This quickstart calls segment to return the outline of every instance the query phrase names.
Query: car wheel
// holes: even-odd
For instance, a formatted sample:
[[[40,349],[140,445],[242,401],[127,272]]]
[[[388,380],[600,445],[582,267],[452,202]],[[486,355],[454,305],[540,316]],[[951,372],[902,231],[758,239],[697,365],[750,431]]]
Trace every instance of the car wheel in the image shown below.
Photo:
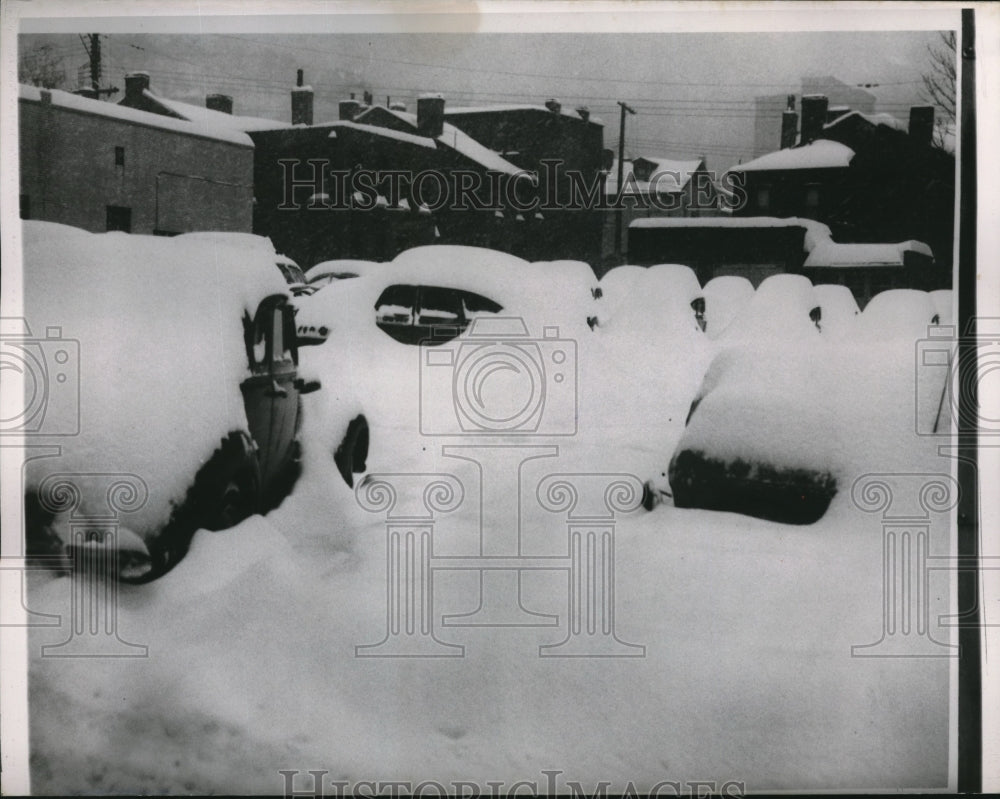
[[[234,431],[225,438],[208,462],[200,468],[185,498],[174,510],[167,524],[159,534],[148,542],[150,557],[149,569],[145,572],[119,576],[124,582],[145,583],[160,577],[171,569],[186,555],[195,532],[199,529],[218,531],[231,527],[259,510],[261,478],[254,443],[244,431]]]
[[[347,485],[353,488],[354,482],[353,474],[365,472],[369,446],[369,429],[367,421],[364,415],[359,415],[350,421],[345,435],[334,455],[334,460],[342,477]]]

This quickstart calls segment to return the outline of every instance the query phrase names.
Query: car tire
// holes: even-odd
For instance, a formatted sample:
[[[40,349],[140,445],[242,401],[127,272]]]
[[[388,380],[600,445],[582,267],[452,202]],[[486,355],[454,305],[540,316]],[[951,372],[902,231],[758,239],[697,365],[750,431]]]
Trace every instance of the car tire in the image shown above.
[[[186,554],[196,530],[203,529],[217,531],[229,528],[259,511],[261,480],[255,445],[247,433],[235,430],[224,438],[210,459],[199,470],[185,498],[174,510],[167,524],[157,536],[147,542],[150,554],[150,568],[148,572],[132,577],[121,576],[122,581],[133,583],[145,583],[156,579],[172,569]]]
[[[364,415],[357,415],[349,424],[346,433],[334,455],[334,460],[341,475],[348,486],[354,488],[354,474],[364,472],[366,468],[366,462],[368,454],[370,433],[367,421]]]

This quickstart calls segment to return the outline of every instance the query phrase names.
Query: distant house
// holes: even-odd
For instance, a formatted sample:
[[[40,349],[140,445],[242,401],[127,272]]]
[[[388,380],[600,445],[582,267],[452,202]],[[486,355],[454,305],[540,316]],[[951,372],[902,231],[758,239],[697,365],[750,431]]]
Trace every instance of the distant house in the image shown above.
[[[942,275],[927,244],[913,240],[896,243],[839,243],[834,240],[829,227],[812,219],[760,217],[669,218],[635,219],[630,226],[629,263],[647,266],[660,263],[677,263],[691,266],[702,285],[714,277],[733,275],[745,277],[756,287],[769,276],[781,273],[805,274],[815,284],[840,284],[849,287],[862,309],[873,295],[891,288],[909,287],[929,290],[942,286]]]
[[[233,127],[216,125],[205,119],[191,120],[177,113],[166,115],[62,92],[21,85],[19,93],[20,197],[21,217],[58,222],[97,232],[109,230],[168,235],[203,230],[250,232],[252,227],[253,189],[253,143],[247,134]],[[133,89],[138,78],[130,76]]]
[[[679,160],[644,156],[624,160],[622,166],[623,179],[620,200],[618,184],[618,160],[613,160],[606,179],[604,193],[607,207],[614,206],[616,198],[621,205],[622,229],[622,252],[628,252],[628,227],[635,219],[662,217],[696,217],[717,215],[719,206],[719,194],[703,159]],[[602,261],[610,261],[615,253],[615,231],[618,210],[606,210],[603,217]]]
[[[755,287],[772,274],[800,272],[809,252],[818,241],[831,238],[829,228],[811,219],[762,217],[740,218],[721,217],[705,218],[660,217],[636,219],[629,226],[628,263],[645,266],[663,263],[690,265],[703,285],[714,277],[732,275],[746,277]]]
[[[953,154],[933,145],[934,121],[932,107],[913,107],[908,125],[888,115],[845,111],[830,122],[827,99],[822,96],[803,97],[801,135],[797,144],[792,145],[730,169],[743,183],[743,201],[733,209],[734,216],[793,216],[814,219],[829,225],[836,241],[874,243],[920,240],[929,245],[942,274],[950,276],[954,238],[955,162]]]
[[[603,214],[597,207],[600,196],[600,180],[607,165],[604,160],[604,124],[585,107],[571,108],[552,98],[541,104],[499,104],[445,108],[446,121],[519,168],[537,175],[537,196],[553,208],[542,211],[541,229],[522,239],[523,245],[517,254],[532,260],[576,259],[595,263],[600,259]],[[589,189],[596,191],[592,202],[571,200],[574,181],[577,189],[575,199],[580,200]]]

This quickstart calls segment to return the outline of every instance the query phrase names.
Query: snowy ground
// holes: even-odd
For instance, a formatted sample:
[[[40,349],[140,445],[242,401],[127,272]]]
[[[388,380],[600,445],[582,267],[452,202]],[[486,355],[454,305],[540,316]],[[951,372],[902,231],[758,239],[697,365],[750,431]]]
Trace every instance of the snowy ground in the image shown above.
[[[537,569],[523,574],[523,607],[558,617],[557,627],[443,627],[441,616],[475,611],[479,600],[477,572],[434,572],[433,625],[439,641],[464,646],[463,658],[357,658],[355,646],[378,643],[386,634],[386,519],[359,506],[319,442],[323,391],[306,397],[305,476],[280,509],[221,533],[199,532],[185,561],[152,585],[121,587],[116,628],[122,640],[149,648],[143,658],[40,658],[40,646],[66,640],[69,626],[33,632],[30,689],[33,790],[38,793],[281,793],[281,770],[300,770],[295,789],[309,789],[308,769],[328,771],[327,780],[436,782],[472,781],[486,794],[488,781],[533,781],[544,791],[547,771],[558,770],[558,788],[576,780],[589,794],[602,781],[647,791],[658,782],[735,781],[749,790],[945,787],[949,762],[949,660],[945,658],[856,658],[850,648],[879,640],[882,630],[882,518],[853,505],[849,487],[864,471],[948,472],[932,440],[913,434],[912,344],[881,349],[899,368],[861,368],[854,378],[870,382],[843,393],[854,402],[831,445],[841,487],[824,519],[809,527],[788,526],[731,514],[661,507],[618,514],[615,527],[615,632],[620,641],[645,647],[642,657],[539,658],[539,648],[567,637],[567,572]],[[475,555],[480,544],[509,540],[519,517],[524,554],[558,556],[566,553],[566,519],[539,507],[535,486],[548,473],[626,473],[645,479],[665,470],[713,351],[699,343],[674,348],[615,328],[613,321],[602,330],[581,332],[578,353],[579,423],[576,435],[494,443],[556,447],[557,455],[528,461],[515,482],[516,451],[498,448],[493,468],[444,455],[441,447],[474,441],[419,435],[414,380],[392,392],[393,371],[417,366],[418,349],[385,341],[386,355],[370,362],[369,386],[355,384],[373,427],[369,472],[403,475],[402,502],[420,498],[412,474],[453,473],[464,489],[464,502],[435,526],[434,555]],[[35,611],[70,615],[71,579],[33,575],[28,605]],[[948,609],[948,580],[941,572],[930,581],[931,620]],[[935,515],[931,551],[947,552],[948,530]],[[83,647],[107,645],[106,636],[77,636]],[[488,482],[498,473],[509,478],[502,491]],[[663,324],[655,333],[689,341]]]

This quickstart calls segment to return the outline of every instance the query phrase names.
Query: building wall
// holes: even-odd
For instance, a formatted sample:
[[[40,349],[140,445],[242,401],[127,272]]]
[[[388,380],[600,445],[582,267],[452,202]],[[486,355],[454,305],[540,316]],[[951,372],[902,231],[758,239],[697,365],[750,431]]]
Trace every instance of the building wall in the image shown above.
[[[131,209],[131,232],[145,234],[212,230],[250,233],[252,226],[253,187],[253,148],[29,100],[19,101],[20,158],[22,207],[30,218],[63,223],[99,233],[108,229],[108,205]],[[116,151],[123,147],[123,165],[116,165]]]

